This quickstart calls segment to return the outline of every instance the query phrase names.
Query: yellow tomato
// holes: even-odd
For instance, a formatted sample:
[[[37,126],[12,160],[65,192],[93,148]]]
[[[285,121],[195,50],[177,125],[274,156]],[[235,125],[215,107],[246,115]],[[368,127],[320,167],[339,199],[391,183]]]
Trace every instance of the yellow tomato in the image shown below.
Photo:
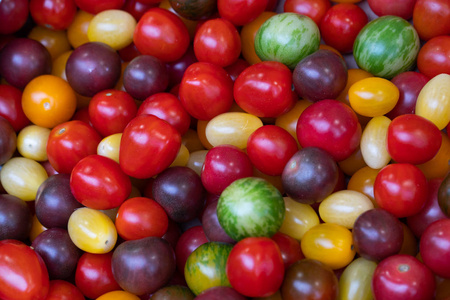
[[[376,177],[380,170],[378,169],[373,169],[367,166],[362,168],[353,174],[350,179],[347,186],[347,190],[352,190],[360,192],[367,196],[371,200],[375,207],[379,207],[374,198],[374,184]]]
[[[307,100],[301,99],[296,102],[293,108],[284,114],[276,118],[275,122],[275,126],[276,125],[284,129],[290,133],[295,139],[298,143],[296,132],[297,123],[298,119],[301,114],[306,108],[312,104],[313,103]]]
[[[189,151],[185,145],[181,144],[180,148],[175,159],[170,166],[170,167],[179,166],[186,166],[189,160],[190,153],[189,152]]]
[[[76,48],[85,43],[89,42],[87,34],[88,29],[90,21],[94,18],[94,15],[86,12],[82,10],[78,10],[77,14],[76,14],[74,19],[70,25],[67,30],[67,36],[69,41],[73,48]]]
[[[122,133],[117,133],[103,138],[97,147],[97,154],[100,155],[110,158],[119,163],[119,157],[120,143],[122,135]]]
[[[131,293],[124,291],[112,291],[104,294],[97,298],[95,299],[98,300],[139,300],[141,299],[137,296]]]
[[[300,203],[288,197],[284,197],[285,207],[285,217],[281,227],[279,230],[280,232],[288,235],[298,240],[301,240],[307,231],[320,223],[319,217],[313,208],[309,205]]]
[[[388,128],[391,122],[389,118],[385,116],[378,116],[371,119],[366,126],[362,134],[360,143],[360,147],[363,158],[366,164],[370,167],[374,169],[381,169],[389,163],[391,159],[390,155],[387,149],[387,136]]]
[[[66,64],[68,59],[72,53],[74,51],[70,50],[68,51],[63,53],[53,60],[52,71],[51,75],[57,76],[67,81],[67,79],[65,71]]]
[[[66,31],[62,30],[52,30],[48,28],[40,26],[35,26],[28,35],[28,38],[33,39],[41,43],[49,52],[53,60],[55,59],[63,53],[70,50],[71,46],[67,37]]]
[[[46,149],[48,140],[51,130],[47,128],[35,125],[29,125],[20,131],[17,137],[17,149],[22,156],[28,158],[38,161],[45,161],[48,159]]]
[[[377,265],[374,261],[371,261],[361,257],[359,257],[352,262],[346,267],[339,280],[339,289],[340,293],[339,300],[372,300],[373,296],[371,288],[372,278]]]

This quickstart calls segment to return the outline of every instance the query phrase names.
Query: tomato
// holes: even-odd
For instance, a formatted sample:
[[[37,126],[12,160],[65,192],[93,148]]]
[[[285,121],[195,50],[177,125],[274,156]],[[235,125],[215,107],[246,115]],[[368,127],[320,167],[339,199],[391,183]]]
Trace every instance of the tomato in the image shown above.
[[[418,33],[421,39],[426,41],[434,37],[442,35],[446,35],[450,33],[450,3],[445,0],[417,0],[414,6],[413,15],[413,20],[414,26]]]
[[[39,42],[46,47],[50,54],[54,61],[57,57],[71,49],[65,30],[53,30],[46,27],[39,26],[35,26],[28,35],[28,38],[33,39]]]
[[[14,240],[2,240],[0,243],[0,267],[2,271],[0,274],[0,297],[4,299],[31,300],[45,300],[49,289],[49,276],[44,262],[40,256],[29,246],[21,242]]]
[[[15,33],[17,31],[26,23],[29,12],[29,1],[25,0],[19,0],[21,1],[14,0],[9,1],[3,1],[0,4],[0,34],[4,35],[9,34]]]
[[[50,282],[49,291],[46,300],[85,300],[84,296],[78,288],[71,283],[67,281],[61,280],[52,280]]]
[[[179,271],[184,273],[185,267],[186,262],[190,254],[201,245],[205,243],[209,242],[205,234],[204,230],[202,226],[197,225],[192,227],[191,227],[182,233],[179,238],[174,249],[176,257],[176,262],[178,270]]]
[[[299,241],[288,235],[280,232],[278,232],[270,238],[277,243],[283,259],[285,270],[294,263],[304,258]]]
[[[34,21],[39,25],[56,30],[62,30],[67,29],[73,20],[75,16],[77,9],[74,0],[32,0],[29,5],[30,9],[30,13]]]
[[[29,125],[21,130],[17,136],[17,149],[22,156],[28,158],[38,161],[45,161],[48,159],[46,149],[48,138],[51,130],[47,128],[34,125]]]
[[[221,67],[229,66],[237,60],[241,52],[241,42],[239,34],[237,30],[231,22],[222,18],[215,18],[217,19],[208,20],[201,24],[196,32],[193,44],[195,55],[199,61],[212,63]]]
[[[371,168],[376,169],[380,169],[388,164],[391,160],[391,156],[388,150],[387,144],[388,142],[387,137],[391,122],[389,118],[385,116],[376,116],[371,119],[367,124],[362,134],[360,146],[360,150],[365,163]]]
[[[288,111],[293,107],[295,100],[292,90],[292,73],[286,66],[279,62],[268,61],[255,64],[245,69],[238,77],[235,82],[233,92],[236,103],[245,111],[259,117],[277,117]]]
[[[226,273],[231,285],[236,291],[245,296],[252,297],[265,297],[274,294],[281,286],[284,276],[284,266],[281,254],[276,242],[266,237],[248,237],[237,243],[230,252],[226,265]]]
[[[372,280],[373,276],[377,263],[366,259],[361,257],[357,258],[346,267],[339,279],[339,293],[342,300],[369,300],[373,299],[371,287]]]
[[[72,23],[67,29],[67,37],[69,41],[73,48],[76,48],[81,45],[89,41],[87,34],[88,29],[90,21],[93,19],[94,15],[85,11],[80,9],[76,14]]]
[[[281,227],[279,231],[280,233],[284,233],[297,240],[300,241],[305,233],[311,228],[319,224],[320,223],[319,218],[315,210],[311,206],[311,205],[300,203],[288,197],[284,197],[285,207],[285,216]]]
[[[221,17],[229,21],[236,26],[240,26],[245,25],[257,18],[266,8],[268,4],[268,0],[253,0],[249,1],[245,0],[218,0],[217,5],[218,11]]]
[[[361,192],[367,196],[371,199],[375,206],[377,206],[374,197],[374,192],[373,190],[374,182],[379,171],[379,170],[375,169],[365,166],[354,173],[351,177],[348,183],[347,188],[349,190],[353,190]]]
[[[413,256],[400,254],[391,256],[385,259],[378,264],[373,275],[372,284],[373,295],[375,299],[383,299],[387,300],[402,299],[409,299],[413,300],[426,299],[433,299],[436,284],[433,273],[426,266]]]
[[[309,17],[319,26],[322,19],[328,10],[331,6],[330,0],[287,0],[284,2],[283,11],[286,12],[294,12],[300,14],[305,15]]]
[[[450,74],[450,36],[440,36],[434,37],[426,42],[422,47],[419,52],[417,60],[417,66],[420,72],[427,76],[431,78],[439,74],[444,73]]]
[[[112,291],[107,293],[106,293],[97,298],[96,300],[138,300],[141,299],[137,296],[129,292],[123,291]]]
[[[190,41],[189,34],[186,26],[178,16],[167,10],[156,7],[148,10],[141,18],[137,24],[134,34],[133,40],[138,50],[143,54],[155,56],[165,62],[170,62],[179,59],[187,51]]]
[[[30,123],[29,119],[28,119],[23,110],[21,100],[22,102],[22,91],[17,88],[10,85],[2,84],[0,86],[0,116],[4,118],[9,122],[16,132],[19,131]]]
[[[87,12],[91,14],[96,14],[102,11],[112,9],[119,9],[124,5],[125,1],[126,0],[74,0],[77,6],[82,10]]]
[[[420,242],[420,252],[424,263],[436,274],[445,278],[450,278],[450,241],[449,229],[450,227],[450,219],[446,218],[433,222],[426,228],[421,237]]]
[[[136,117],[128,123],[123,133],[120,145],[119,162],[122,169],[127,175],[138,178],[149,178],[161,172],[165,169],[173,162],[176,157],[181,145],[181,135],[173,126],[155,116],[145,114]]]
[[[398,163],[394,164],[391,164],[381,169],[376,178],[374,184],[374,197],[379,206],[399,218],[413,215],[419,212],[424,205],[427,198],[427,182],[424,174],[414,165],[406,163]]]

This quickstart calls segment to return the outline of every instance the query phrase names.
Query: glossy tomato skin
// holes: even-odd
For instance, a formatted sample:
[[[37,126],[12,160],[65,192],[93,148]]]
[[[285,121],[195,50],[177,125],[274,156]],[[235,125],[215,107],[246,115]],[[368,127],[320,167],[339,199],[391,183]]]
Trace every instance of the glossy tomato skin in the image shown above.
[[[409,299],[413,300],[426,299],[433,299],[435,287],[435,281],[434,276],[430,269],[413,256],[400,254],[389,257],[380,262],[374,271],[372,282],[372,289],[375,299],[383,299],[387,300],[402,299]]]
[[[445,278],[450,278],[450,219],[446,218],[441,220],[436,221],[429,225],[422,235],[420,242],[421,255],[424,263],[436,274]]]
[[[75,16],[77,9],[74,0],[62,0],[64,1],[56,0],[31,0],[30,3],[30,12],[33,19],[38,25],[44,26],[50,28],[54,30],[62,30],[67,29],[72,22]]]
[[[50,283],[49,293],[48,294],[46,300],[85,300],[84,296],[81,292],[76,286],[69,282],[64,280],[51,280]]]
[[[4,84],[0,84],[0,116],[1,116],[8,120],[16,132],[17,132],[26,126],[30,123],[23,110],[21,103],[22,95],[22,91],[12,86]]]
[[[127,175],[138,178],[149,178],[161,172],[169,166],[174,160],[181,146],[181,135],[173,126],[153,115],[140,115],[130,121],[124,130],[121,140],[120,145],[119,162],[122,169]]]
[[[0,241],[0,266],[2,270],[0,274],[0,298],[4,299],[19,300],[45,300],[49,289],[49,276],[44,261],[32,248],[25,244],[16,240],[7,240]]]
[[[427,76],[431,78],[439,74],[444,73],[450,74],[450,36],[446,35],[438,36],[432,38],[425,43],[420,50],[417,59],[417,66],[420,72]]]
[[[425,41],[430,39],[436,36],[450,34],[450,3],[445,0],[417,0],[414,7],[413,14],[413,20],[414,26],[420,38]]]
[[[417,0],[401,0],[393,2],[388,0],[368,0],[369,6],[374,13],[379,16],[390,15],[395,15],[403,18],[408,20],[412,17],[415,4]]]
[[[91,14],[96,14],[102,11],[110,9],[119,9],[124,5],[125,1],[126,0],[93,0],[95,1],[89,0],[75,0],[76,5],[82,10],[87,12]]]
[[[89,155],[97,153],[97,147],[101,140],[102,139],[98,132],[86,123],[78,120],[73,120],[61,124],[54,127],[50,133],[47,145],[47,150],[48,160],[57,172],[70,174],[74,166],[83,158]]]
[[[26,23],[29,12],[29,1],[25,0],[19,0],[21,1],[13,0],[3,1],[0,5],[0,34],[4,34],[3,35],[15,33],[17,31]]]
[[[229,21],[233,24],[237,26],[241,26],[247,24],[255,19],[265,10],[269,0],[218,0],[217,5],[218,11],[221,17]]]
[[[321,21],[325,14],[331,6],[331,2],[328,0],[286,0],[284,3],[284,12],[293,12],[305,15],[309,17],[319,26]]]

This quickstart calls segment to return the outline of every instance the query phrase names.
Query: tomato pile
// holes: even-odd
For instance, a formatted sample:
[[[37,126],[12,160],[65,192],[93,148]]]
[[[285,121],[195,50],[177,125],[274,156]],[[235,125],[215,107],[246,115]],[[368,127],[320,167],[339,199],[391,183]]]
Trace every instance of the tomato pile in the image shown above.
[[[0,1],[0,300],[48,299],[153,300],[223,299],[412,300],[450,300],[450,2],[446,0],[5,0]]]

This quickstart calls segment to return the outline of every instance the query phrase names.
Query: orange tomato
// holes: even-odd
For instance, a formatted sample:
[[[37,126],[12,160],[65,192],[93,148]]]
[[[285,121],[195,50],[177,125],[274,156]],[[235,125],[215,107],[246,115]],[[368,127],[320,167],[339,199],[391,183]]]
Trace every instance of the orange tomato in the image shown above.
[[[67,30],[67,35],[69,42],[74,49],[81,45],[89,41],[87,34],[88,28],[91,20],[93,19],[94,15],[89,13],[82,10],[79,10],[75,16],[73,21]]]

